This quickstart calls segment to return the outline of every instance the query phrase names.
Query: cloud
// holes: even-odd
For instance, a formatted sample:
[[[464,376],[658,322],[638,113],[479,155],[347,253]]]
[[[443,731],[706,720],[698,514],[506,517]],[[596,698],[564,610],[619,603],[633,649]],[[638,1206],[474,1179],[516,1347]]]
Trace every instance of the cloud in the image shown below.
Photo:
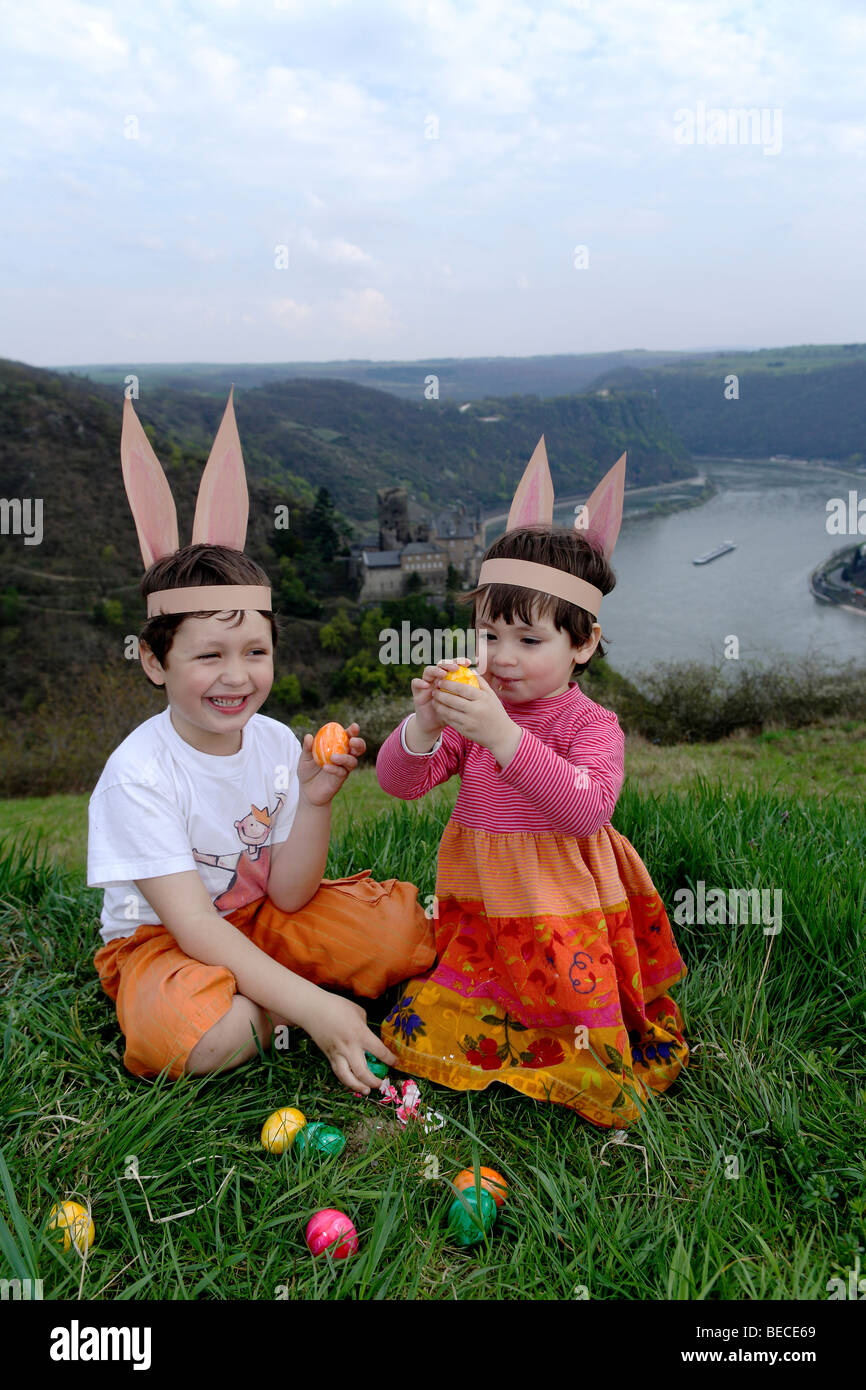
[[[337,317],[342,326],[362,341],[369,337],[380,337],[392,333],[398,326],[393,319],[391,306],[379,289],[367,288],[360,291],[346,291],[337,307]]]
[[[282,326],[293,326],[306,321],[310,318],[312,311],[312,306],[305,304],[300,304],[289,298],[284,298],[269,302],[269,310],[272,318]],[[246,322],[250,322],[249,316],[244,316]]]
[[[332,266],[352,266],[369,265],[373,258],[359,247],[340,237],[333,237],[320,242],[308,229],[304,229],[297,235],[297,244],[314,258]]]
[[[7,1],[0,9],[7,60],[13,55],[59,61],[79,74],[107,74],[121,69],[128,60],[130,48],[128,39],[118,32],[115,17],[108,8],[81,3],[76,0],[29,0],[25,3],[11,3]]]
[[[203,356],[235,350],[217,310],[231,294],[235,326],[252,317],[279,344],[285,326],[304,327],[306,357],[385,343],[392,354],[467,351],[556,351],[597,346],[615,323],[630,343],[653,335],[658,306],[641,300],[649,243],[667,333],[701,320],[697,341],[717,341],[729,310],[717,271],[719,248],[750,247],[744,302],[767,342],[806,260],[822,267],[823,291],[800,302],[805,339],[857,336],[850,324],[866,285],[851,229],[862,221],[862,194],[850,171],[866,154],[861,92],[866,20],[854,0],[824,0],[820,25],[805,26],[783,5],[732,6],[729,0],[550,0],[542,6],[522,0],[377,0],[377,4],[265,0],[163,0],[123,9],[77,0],[0,0],[5,56],[1,103],[7,280],[46,308],[36,325],[25,314],[7,326],[6,351],[44,336],[54,361],[65,360],[51,315],[61,300],[36,297],[57,254],[58,226],[74,249],[77,283],[62,302],[67,361],[77,360],[76,333],[92,344],[99,325],[84,326],[95,291],[135,283],[145,296],[186,290]],[[764,158],[760,147],[679,147],[673,137],[675,111],[709,106],[782,108],[785,142],[777,158]],[[264,305],[262,286],[279,243],[291,250],[279,297]],[[571,248],[585,242],[591,246],[590,271],[575,278]],[[178,310],[162,325],[167,344],[181,352]],[[141,138],[124,139],[124,118],[137,115]],[[847,287],[843,299],[831,292],[831,269]],[[424,126],[429,114],[438,116],[437,139]]]

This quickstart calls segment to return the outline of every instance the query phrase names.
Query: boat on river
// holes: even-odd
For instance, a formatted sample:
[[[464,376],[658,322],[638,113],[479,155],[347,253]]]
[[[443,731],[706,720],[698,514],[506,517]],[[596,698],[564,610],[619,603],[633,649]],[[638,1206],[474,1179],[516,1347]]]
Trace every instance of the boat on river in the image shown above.
[[[714,549],[701,556],[693,558],[693,564],[698,565],[703,565],[717,558],[736,549],[736,544],[726,541],[718,546]]]

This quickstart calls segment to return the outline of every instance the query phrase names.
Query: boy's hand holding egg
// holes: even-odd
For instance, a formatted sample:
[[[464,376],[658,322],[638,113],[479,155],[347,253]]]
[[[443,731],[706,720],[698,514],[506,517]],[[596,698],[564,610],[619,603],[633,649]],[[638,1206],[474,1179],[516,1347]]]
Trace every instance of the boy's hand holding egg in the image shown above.
[[[337,722],[322,727],[315,735],[305,734],[297,771],[302,796],[312,805],[323,806],[328,804],[343,784],[348,774],[358,766],[358,760],[366,750],[366,742],[359,736],[359,725],[354,723],[344,730]]]

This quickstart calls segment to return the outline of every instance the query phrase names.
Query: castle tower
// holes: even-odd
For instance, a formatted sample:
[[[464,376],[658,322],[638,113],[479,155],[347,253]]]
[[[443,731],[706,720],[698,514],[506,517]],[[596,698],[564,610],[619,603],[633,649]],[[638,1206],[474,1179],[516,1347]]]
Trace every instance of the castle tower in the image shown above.
[[[411,540],[408,516],[408,501],[406,489],[401,487],[390,487],[377,490],[377,500],[379,519],[379,547],[381,551],[398,550]]]

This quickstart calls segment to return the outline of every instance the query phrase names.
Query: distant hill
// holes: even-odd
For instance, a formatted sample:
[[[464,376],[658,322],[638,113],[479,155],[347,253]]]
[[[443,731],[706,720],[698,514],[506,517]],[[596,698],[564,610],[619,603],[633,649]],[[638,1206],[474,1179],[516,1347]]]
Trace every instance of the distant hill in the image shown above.
[[[314,363],[192,364],[144,364],[137,370],[143,394],[168,386],[188,391],[225,392],[232,382],[247,389],[292,378],[343,381],[385,391],[416,403],[424,403],[426,378],[437,376],[439,399],[461,403],[482,398],[532,394],[544,397],[580,393],[601,375],[625,367],[648,369],[689,356],[683,352],[634,349],[607,353],[550,355],[520,358],[498,357],[425,359],[412,362],[386,362],[355,360]],[[105,364],[70,367],[57,366],[52,370],[73,372],[121,390],[128,368]]]
[[[436,375],[440,402],[471,403],[475,414],[488,399],[531,394],[544,399],[607,388],[653,393],[670,426],[694,454],[762,458],[777,454],[858,463],[866,454],[866,344],[832,345],[802,345],[750,351],[735,350],[696,352],[625,350],[611,353],[556,355],[521,358],[498,357],[397,362],[346,361],[323,363],[249,364],[153,364],[140,368],[141,388],[151,394],[160,388],[207,392],[227,391],[231,381],[249,388],[294,379],[332,379],[380,389],[413,403],[423,403],[426,378]],[[120,389],[125,369],[115,366],[89,366],[70,369]],[[739,400],[724,399],[724,377],[733,373],[739,377]]]
[[[866,460],[866,345],[853,344],[837,348],[807,347],[768,350],[752,353],[720,353],[639,369],[632,365],[604,372],[592,385],[628,390],[651,390],[666,417],[696,455],[762,458],[783,454],[793,457],[833,460],[859,466]],[[726,377],[737,376],[737,398],[726,399]]]
[[[437,510],[461,500],[492,513],[508,501],[541,432],[546,434],[555,486],[562,495],[589,489],[625,448],[628,452],[631,486],[684,477],[693,471],[687,451],[648,394],[627,392],[553,399],[514,397],[465,412],[446,402],[414,404],[346,382],[295,380],[236,392],[235,403],[250,489],[249,551],[276,580],[290,556],[295,585],[314,599],[335,597],[334,578],[312,541],[323,523],[314,506],[319,489],[326,488],[334,504],[337,545],[376,527],[376,488],[403,481],[416,500]],[[143,608],[137,592],[141,571],[136,535],[123,487],[119,455],[123,392],[82,378],[0,360],[0,498],[42,498],[44,537],[40,545],[25,545],[22,535],[0,535],[0,654],[3,660],[0,710],[35,706],[96,662],[122,659],[123,635],[139,631]],[[168,475],[178,506],[181,540],[189,539],[199,480],[228,393],[185,392],[167,386],[144,394],[136,410]],[[318,622],[298,618],[290,647],[299,664],[316,659]],[[291,507],[291,534],[274,535],[274,507],[282,501]],[[501,417],[485,425],[479,414]],[[288,612],[307,614],[302,602]]]

